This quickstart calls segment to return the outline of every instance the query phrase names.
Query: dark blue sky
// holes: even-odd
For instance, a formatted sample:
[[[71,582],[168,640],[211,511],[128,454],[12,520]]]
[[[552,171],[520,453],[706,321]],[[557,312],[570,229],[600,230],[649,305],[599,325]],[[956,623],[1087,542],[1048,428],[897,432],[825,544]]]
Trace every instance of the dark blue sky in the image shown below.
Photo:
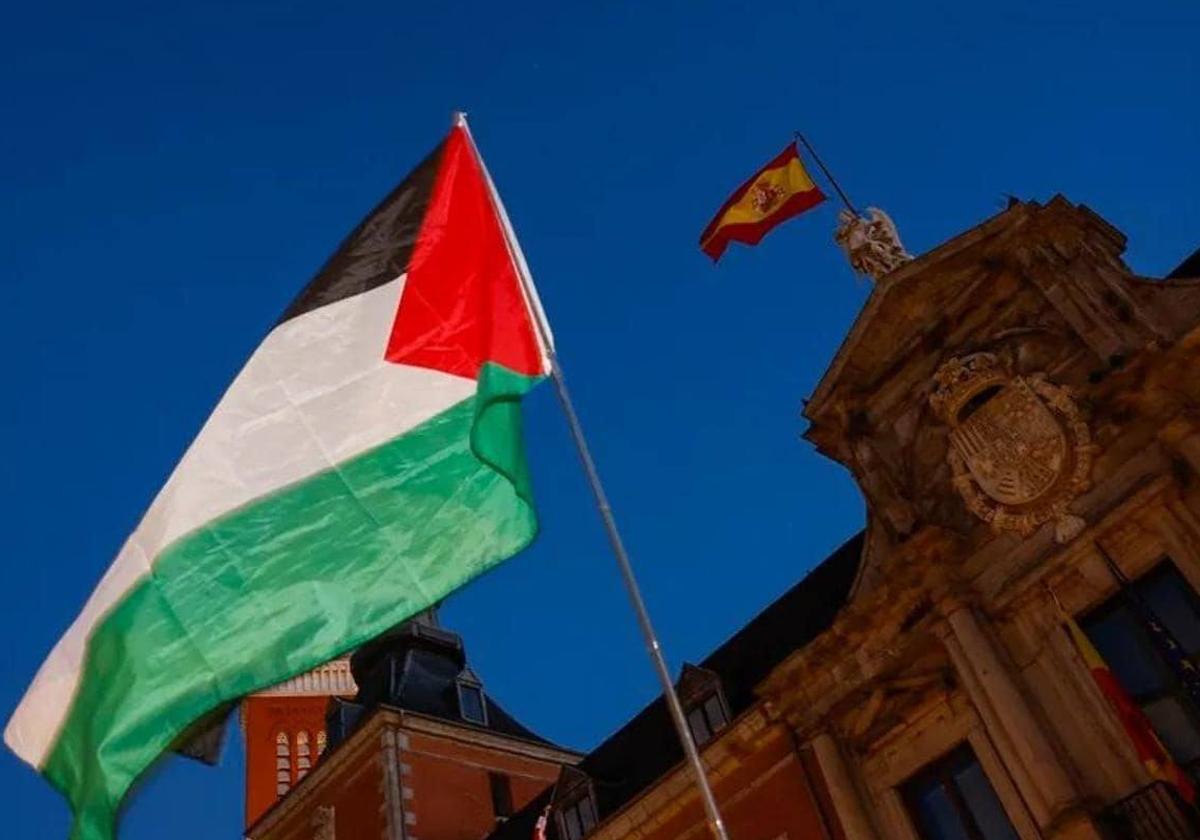
[[[922,252],[1001,209],[1006,193],[1044,200],[1058,192],[1092,207],[1130,235],[1129,262],[1141,274],[1163,274],[1200,243],[1199,7],[1193,2],[953,3],[692,2],[27,4],[9,7],[0,35],[0,264],[3,372],[0,576],[0,715],[7,717],[43,656],[70,620],[245,356],[343,235],[446,131],[452,109],[464,108],[515,222],[558,337],[560,351],[672,665],[700,658],[861,526],[864,506],[848,476],[801,441],[800,409],[867,293],[831,242],[833,203],[788,224],[753,251],[734,246],[715,270],[696,248],[696,236],[729,191],[803,128],[858,203],[888,209],[912,252]],[[534,548],[453,598],[444,612],[491,691],[528,725],[570,746],[590,747],[651,699],[656,686],[549,387],[528,400],[530,448],[545,530]],[[241,746],[236,733],[218,771],[171,760],[146,783],[129,810],[124,838],[234,838],[241,827]],[[0,770],[9,837],[64,837],[67,810],[47,785],[4,750]]]

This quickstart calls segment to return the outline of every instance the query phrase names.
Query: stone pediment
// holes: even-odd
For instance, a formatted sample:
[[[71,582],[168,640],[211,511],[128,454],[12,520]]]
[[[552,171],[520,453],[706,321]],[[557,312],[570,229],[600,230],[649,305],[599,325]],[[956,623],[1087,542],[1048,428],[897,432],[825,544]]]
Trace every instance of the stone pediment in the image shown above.
[[[868,505],[868,539],[860,587],[879,574],[891,547],[908,539],[920,528],[931,525],[973,540],[987,538],[987,524],[1026,535],[1050,521],[1065,539],[1079,524],[1068,509],[1071,497],[1086,488],[1093,446],[1086,416],[1087,397],[1094,383],[1148,349],[1167,346],[1194,324],[1179,321],[1177,301],[1198,294],[1195,282],[1157,283],[1133,276],[1122,260],[1125,237],[1091,210],[1058,196],[1046,204],[1013,202],[1006,210],[885,276],[876,286],[803,412],[811,424],[805,435],[824,454],[848,467],[861,487]],[[940,403],[930,401],[938,380],[949,390]]]

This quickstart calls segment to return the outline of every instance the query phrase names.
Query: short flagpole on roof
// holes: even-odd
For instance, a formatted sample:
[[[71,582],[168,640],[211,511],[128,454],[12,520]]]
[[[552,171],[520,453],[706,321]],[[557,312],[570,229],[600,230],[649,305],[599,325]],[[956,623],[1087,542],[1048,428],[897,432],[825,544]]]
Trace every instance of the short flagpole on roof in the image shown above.
[[[856,216],[860,215],[857,210],[830,171],[825,165],[805,136],[800,131],[795,131],[794,136],[804,147],[825,176],[847,208]]]
[[[716,840],[728,840],[728,835],[702,761],[689,728],[668,667],[610,505],[593,459],[553,345],[553,338],[529,270],[497,191],[471,135],[464,112],[455,112],[454,123],[464,129],[483,172],[497,213],[501,221],[523,290],[533,311],[549,372],[587,480],[592,492],[654,668],[662,687],[665,700],[699,790],[711,832]]]

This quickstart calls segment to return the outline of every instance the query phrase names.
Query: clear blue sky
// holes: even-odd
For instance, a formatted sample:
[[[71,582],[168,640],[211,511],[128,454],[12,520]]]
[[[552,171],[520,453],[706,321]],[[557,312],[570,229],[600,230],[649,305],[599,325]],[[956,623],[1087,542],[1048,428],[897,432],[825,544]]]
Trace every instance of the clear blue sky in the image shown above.
[[[862,525],[864,508],[850,479],[801,440],[800,409],[866,295],[831,242],[833,203],[791,222],[753,251],[734,246],[716,270],[696,249],[697,234],[732,187],[786,144],[793,129],[805,129],[857,203],[887,208],[912,251],[920,253],[999,210],[1007,193],[1044,200],[1058,192],[1091,206],[1130,235],[1129,262],[1141,274],[1162,274],[1200,244],[1199,8],[1194,2],[814,3],[691,2],[499,3],[25,3],[9,7],[0,36],[0,264],[3,372],[0,574],[0,716],[7,717],[44,654],[64,629],[241,362],[346,231],[447,129],[452,109],[464,109],[512,214],[558,335],[562,356],[672,664],[701,657]],[[549,387],[528,400],[528,435],[545,530],[533,549],[452,599],[445,612],[491,691],[527,724],[568,745],[589,748],[655,695],[653,678]],[[129,809],[124,838],[235,838],[241,826],[241,744],[235,734],[217,771],[173,759],[147,781]],[[0,767],[8,837],[64,837],[67,809],[47,785],[4,750]]]

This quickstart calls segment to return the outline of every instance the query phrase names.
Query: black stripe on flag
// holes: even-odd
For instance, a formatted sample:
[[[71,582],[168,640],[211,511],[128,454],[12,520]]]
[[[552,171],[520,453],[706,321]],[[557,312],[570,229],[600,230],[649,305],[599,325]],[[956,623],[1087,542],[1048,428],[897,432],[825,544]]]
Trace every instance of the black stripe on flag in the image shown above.
[[[280,323],[342,299],[361,294],[395,279],[407,271],[408,263],[429,203],[444,147],[443,143],[437,146],[357,227],[343,242],[315,277],[284,312]]]

